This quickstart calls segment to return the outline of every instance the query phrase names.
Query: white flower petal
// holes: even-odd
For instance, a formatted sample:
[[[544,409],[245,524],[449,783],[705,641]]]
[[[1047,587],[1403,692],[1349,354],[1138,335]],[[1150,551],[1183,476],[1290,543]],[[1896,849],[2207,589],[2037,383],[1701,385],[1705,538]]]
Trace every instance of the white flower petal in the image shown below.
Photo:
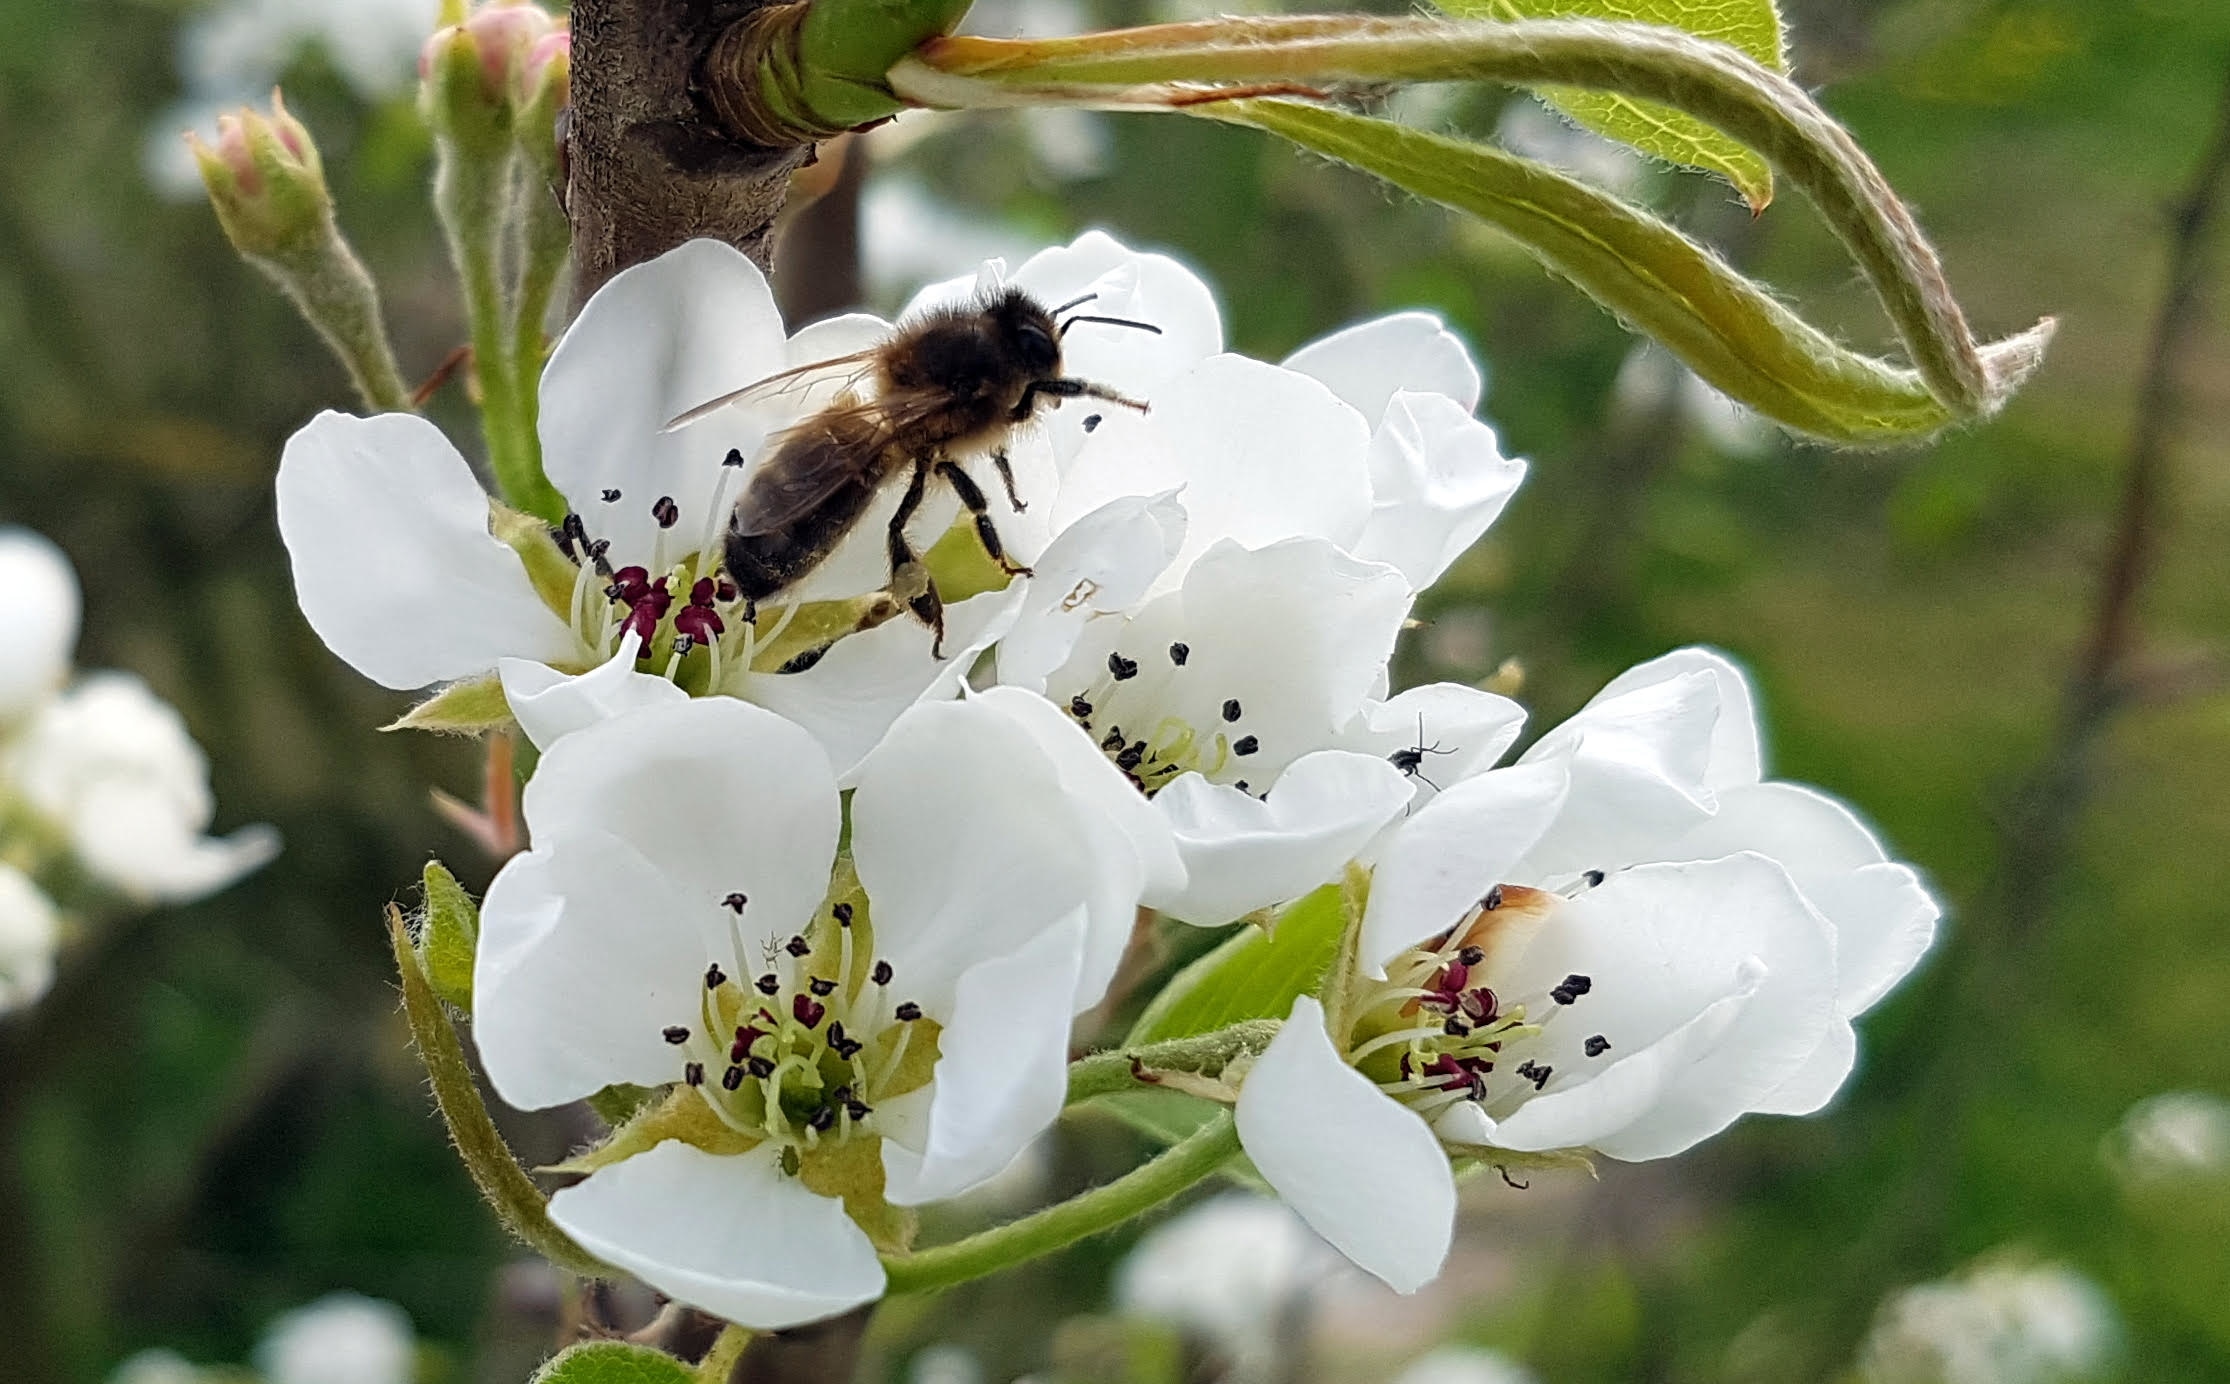
[[[1511,871],[1559,813],[1571,784],[1563,764],[1553,761],[1487,772],[1450,788],[1419,809],[1390,838],[1375,870],[1357,955],[1374,978],[1384,976],[1383,963],[1408,947],[1459,922],[1495,884],[1511,881]]]
[[[1067,1042],[1088,921],[1081,907],[1013,953],[976,964],[959,978],[950,1019],[940,1031],[929,1106],[915,1148],[886,1139],[883,1152],[887,1199],[900,1206],[920,1205],[958,1195],[996,1176],[1059,1116],[1065,1102]]]
[[[670,1140],[557,1192],[550,1200],[550,1218],[589,1252],[679,1301],[736,1323],[762,1330],[780,1330],[828,1318],[880,1297],[887,1282],[873,1246],[835,1198],[819,1196],[779,1170],[779,1152],[770,1145],[736,1157],[716,1155]]]
[[[678,1076],[681,1060],[660,1034],[670,1024],[696,1025],[707,959],[730,954],[711,950],[685,899],[652,861],[617,836],[585,832],[568,837],[562,848],[516,855],[498,874],[484,899],[474,974],[474,1035],[489,1081],[508,1104],[520,1109],[542,1109],[577,1100],[614,1083],[661,1084]]]
[[[945,658],[931,657],[932,631],[905,614],[870,629],[841,638],[811,667],[796,673],[749,672],[729,681],[735,694],[783,715],[811,732],[826,750],[841,782],[848,786],[861,761],[885,735],[898,716],[917,702],[954,696],[978,655],[1010,625],[1024,592],[1012,586],[1004,591],[988,592],[946,608]]]
[[[997,669],[1001,683],[1043,692],[1047,677],[1067,659],[1087,623],[1120,612],[1136,604],[1181,546],[1187,519],[1174,491],[1157,496],[1129,496],[1110,501],[1062,530],[1034,563],[1035,571],[1013,628],[998,642]]]
[[[519,659],[503,659],[497,666],[507,703],[521,728],[538,749],[547,750],[562,736],[632,710],[688,700],[687,694],[669,680],[635,671],[641,639],[631,632],[623,636],[619,653],[598,667],[580,675],[567,675],[542,663]]]
[[[1759,982],[1737,1019],[1638,1117],[1619,1131],[1590,1141],[1609,1156],[1633,1159],[1669,1156],[1724,1128],[1790,1078],[1816,1051],[1832,1025],[1848,1023],[1836,1013],[1833,933],[1779,866],[1759,855],[1739,855],[1711,862],[1643,866],[1613,874],[1603,885],[1560,904],[1515,965],[1490,977],[1498,993],[1541,994],[1572,973],[1590,976],[1593,988],[1546,1027],[1531,1049],[1536,1060],[1557,1070],[1547,1095],[1590,1085],[1591,1063],[1581,1048],[1589,1034],[1607,1035],[1612,1056],[1640,1052],[1718,1002]]]
[[[488,532],[488,499],[463,459],[434,425],[414,415],[390,414],[366,419],[326,411],[292,436],[285,447],[277,477],[277,517],[304,616],[329,649],[366,676],[390,688],[409,689],[486,672],[503,656],[557,662],[578,653],[573,633],[537,596],[517,556]]]
[[[1317,537],[1350,548],[1362,534],[1372,511],[1368,428],[1362,417],[1313,379],[1236,355],[1213,356],[1155,393],[1146,416],[1110,408],[1065,475],[1054,518],[1058,528],[1122,495],[1156,495],[1180,486],[1189,526],[1178,556],[1152,587],[1154,594],[1177,588],[1195,559],[1222,538],[1256,549],[1292,537]]]
[[[1607,684],[1588,704],[1581,714],[1630,694],[1693,673],[1708,673],[1714,678],[1719,712],[1710,738],[1705,784],[1714,790],[1758,782],[1762,776],[1761,740],[1753,693],[1740,667],[1724,654],[1710,648],[1693,646],[1676,650],[1627,670]]]
[[[0,528],[0,723],[21,716],[58,691],[68,676],[81,616],[81,593],[72,567],[62,551],[43,536],[24,528]]]
[[[825,894],[839,832],[839,801],[826,754],[806,732],[763,708],[717,696],[644,708],[564,736],[546,753],[524,793],[524,813],[535,848],[566,847],[575,836],[607,834],[630,843],[668,883],[678,907],[721,947],[708,955],[726,958],[730,916],[719,904],[732,891],[751,900],[740,920],[745,939],[787,938],[813,915]]]
[[[71,846],[88,872],[105,884],[142,903],[184,903],[215,893],[274,859],[280,851],[280,835],[268,825],[250,826],[221,839],[200,834],[206,815],[180,812],[176,797],[159,784],[141,779],[113,778],[95,782],[79,795],[70,823]]]
[[[1592,703],[1525,751],[1520,764],[1566,762],[1573,782],[1568,808],[1527,858],[1520,877],[1533,883],[1660,858],[1655,851],[1708,819],[1717,805],[1707,779],[1721,705],[1716,675],[1696,669]]]
[[[870,900],[876,950],[895,970],[894,992],[942,1021],[952,1014],[959,979],[978,963],[1019,951],[1082,905],[1091,913],[1085,955],[1102,955],[1110,932],[1128,937],[1137,900],[1138,868],[1130,841],[1093,823],[1069,798],[1054,765],[1026,731],[1002,711],[970,701],[919,704],[904,714],[860,768],[851,807],[853,850],[861,882]],[[1106,893],[1107,881],[1127,877],[1128,903]]]
[[[1526,462],[1503,456],[1494,429],[1472,417],[1461,405],[1443,396],[1402,391],[1395,395],[1372,438],[1368,455],[1374,496],[1371,518],[1354,548],[1356,555],[1400,567],[1414,589],[1430,587],[1497,519],[1527,474]]]
[[[558,343],[542,376],[540,426],[546,474],[580,514],[591,537],[610,539],[612,564],[658,566],[660,530],[651,512],[659,499],[672,498],[681,515],[662,547],[669,563],[696,549],[707,527],[728,450],[756,457],[776,422],[765,408],[731,407],[669,434],[666,423],[709,400],[782,372],[791,360],[778,311],[761,272],[740,251],[720,241],[695,240],[615,276],[594,295]],[[607,489],[621,493],[617,502],[601,499]]]
[[[55,972],[55,955],[59,940],[59,921],[52,902],[18,868],[0,861],[0,1016],[37,1002],[51,986]]]
[[[1328,749],[1303,756],[1283,771],[1265,801],[1190,773],[1173,780],[1152,802],[1168,821],[1184,861],[1188,881],[1181,891],[1152,902],[1164,914],[1200,926],[1220,926],[1259,909],[1295,899],[1341,877],[1346,864],[1410,804],[1408,778],[1380,757]]]
[[[1325,1032],[1323,1011],[1315,998],[1297,998],[1290,1016],[1246,1076],[1236,1110],[1238,1132],[1247,1154],[1270,1185],[1322,1236],[1358,1265],[1401,1293],[1413,1293],[1438,1275],[1451,1244],[1455,1206],[1454,1180],[1442,1148],[1423,1120],[1343,1062]]]
[[[1284,362],[1284,367],[1317,378],[1374,423],[1399,391],[1445,395],[1467,414],[1477,406],[1483,387],[1482,374],[1462,341],[1449,331],[1437,314],[1408,310],[1352,325],[1303,346]]]
[[[1420,805],[1439,792],[1489,769],[1516,740],[1525,718],[1525,710],[1510,699],[1463,684],[1435,683],[1408,689],[1388,701],[1370,701],[1337,740],[1339,747],[1386,758],[1409,750],[1421,755],[1412,776],[1413,791]]]

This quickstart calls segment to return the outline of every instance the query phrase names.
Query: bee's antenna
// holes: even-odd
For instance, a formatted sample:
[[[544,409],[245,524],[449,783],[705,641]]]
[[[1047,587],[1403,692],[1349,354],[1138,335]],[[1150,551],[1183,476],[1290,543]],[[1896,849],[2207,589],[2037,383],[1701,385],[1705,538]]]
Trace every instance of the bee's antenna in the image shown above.
[[[1159,336],[1163,331],[1157,326],[1148,323],[1112,317],[1079,314],[1059,323],[1059,332],[1064,337],[1069,328],[1081,322],[1088,322],[1112,325],[1141,330]]]
[[[1052,315],[1057,317],[1061,313],[1095,300],[1098,296],[1096,292],[1091,292],[1071,300],[1052,310]]]

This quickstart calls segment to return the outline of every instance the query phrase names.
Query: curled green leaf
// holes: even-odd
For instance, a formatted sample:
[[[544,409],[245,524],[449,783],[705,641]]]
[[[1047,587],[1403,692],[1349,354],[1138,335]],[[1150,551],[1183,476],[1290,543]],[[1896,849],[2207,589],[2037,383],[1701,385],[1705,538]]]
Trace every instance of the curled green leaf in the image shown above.
[[[692,1384],[698,1374],[676,1359],[648,1347],[616,1341],[600,1341],[574,1346],[546,1363],[534,1376],[531,1384]]]

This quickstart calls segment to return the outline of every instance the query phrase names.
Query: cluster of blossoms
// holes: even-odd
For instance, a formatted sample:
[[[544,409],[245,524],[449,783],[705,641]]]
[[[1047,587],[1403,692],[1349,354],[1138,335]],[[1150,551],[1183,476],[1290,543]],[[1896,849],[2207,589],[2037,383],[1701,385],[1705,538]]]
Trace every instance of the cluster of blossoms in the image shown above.
[[[615,277],[560,340],[541,381],[541,461],[570,511],[553,525],[496,505],[439,430],[415,416],[319,416],[288,444],[277,507],[305,615],[336,654],[390,688],[442,686],[409,720],[448,729],[515,724],[544,751],[524,798],[532,848],[508,862],[485,898],[472,989],[476,1041],[491,1084],[511,1104],[547,1108],[627,1083],[664,1093],[575,1169],[549,1214],[584,1250],[681,1300],[757,1328],[808,1322],[880,1296],[920,1207],[994,1177],[1063,1109],[1072,1022],[1105,998],[1144,908],[1201,927],[1268,925],[1284,905],[1344,879],[1357,912],[1330,975],[1279,1002],[1277,1035],[1217,1078],[1253,1166],[1320,1236],[1393,1287],[1409,1292],[1437,1274],[1451,1241],[1457,1163],[1672,1155],[1749,1114],[1819,1110],[1853,1067],[1853,1024],[1925,951],[1939,911],[1916,877],[1832,798],[1766,777],[1749,684],[1728,659],[1691,648],[1632,670],[1513,759],[1525,715],[1509,699],[1455,683],[1391,692],[1388,663],[1415,599],[1492,524],[1524,475],[1475,415],[1483,379],[1463,346],[1431,315],[1404,312],[1336,332],[1275,365],[1226,352],[1214,296],[1185,268],[1097,235],[923,290],[899,322],[1009,286],[1157,331],[1077,330],[1063,341],[1063,372],[1148,404],[1141,412],[1074,398],[1013,436],[1010,490],[989,457],[951,457],[985,494],[1019,577],[990,576],[949,492],[903,528],[951,598],[941,650],[891,587],[892,486],[801,585],[751,606],[720,569],[727,514],[770,440],[857,382],[849,365],[668,428],[706,399],[889,339],[892,323],[850,315],[786,334],[760,272],[730,248],[700,241]]]
[[[203,835],[214,814],[207,762],[177,713],[131,674],[108,671],[71,676],[83,602],[69,560],[47,539],[25,529],[0,528],[0,1013],[33,1004],[53,982],[56,954],[74,910],[117,898],[137,906],[190,901],[220,889],[272,858],[279,843],[269,827],[250,827],[220,840]]]
[[[395,1303],[339,1291],[281,1315],[268,1325],[255,1350],[252,1375],[228,1368],[201,1368],[171,1350],[150,1349],[125,1359],[109,1377],[109,1384],[410,1384],[420,1376],[419,1349],[411,1318]]]

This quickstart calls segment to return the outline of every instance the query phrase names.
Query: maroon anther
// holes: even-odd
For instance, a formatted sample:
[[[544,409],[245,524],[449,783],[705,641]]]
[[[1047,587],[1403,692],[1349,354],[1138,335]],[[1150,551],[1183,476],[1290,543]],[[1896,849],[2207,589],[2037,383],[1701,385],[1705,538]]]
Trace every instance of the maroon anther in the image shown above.
[[[1466,1018],[1476,1027],[1492,1022],[1499,1016],[1499,1000],[1492,988],[1480,987],[1465,992],[1460,996],[1459,1007]]]
[[[650,588],[649,573],[645,567],[631,565],[620,569],[613,574],[611,583],[607,588],[607,594],[614,602],[631,606],[649,594]]]
[[[712,607],[709,599],[698,599],[697,593],[705,591],[711,584],[708,579],[699,579],[690,604],[674,617],[674,624],[677,634],[706,644],[725,631],[724,621]]]
[[[667,578],[661,577],[631,604],[632,608],[622,627],[623,631],[631,631],[638,634],[646,651],[656,630],[667,614],[673,603],[673,597],[667,589]]]
[[[792,1012],[795,1020],[809,1030],[817,1027],[826,1014],[826,1006],[820,1003],[807,994],[799,993],[793,997]]]

